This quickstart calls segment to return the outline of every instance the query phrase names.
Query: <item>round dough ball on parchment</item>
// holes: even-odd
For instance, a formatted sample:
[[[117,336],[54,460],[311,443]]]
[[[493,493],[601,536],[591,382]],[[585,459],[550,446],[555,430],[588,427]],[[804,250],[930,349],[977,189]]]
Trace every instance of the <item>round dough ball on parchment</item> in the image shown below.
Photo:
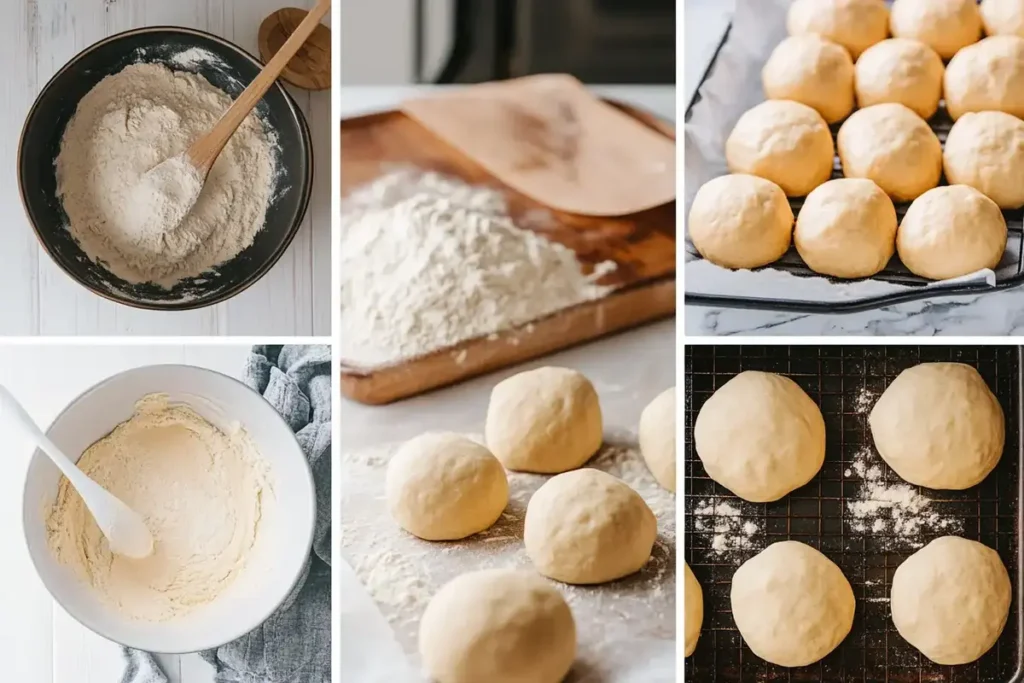
[[[945,68],[941,59],[935,51],[925,44],[915,40],[896,38],[880,42],[864,52],[855,64],[855,88],[858,105],[862,108],[884,103],[896,103],[905,105],[924,119],[930,119],[938,109],[942,95]]]
[[[940,183],[942,169],[942,146],[937,136],[923,119],[904,105],[893,103],[884,103],[858,110],[845,121],[837,136],[838,149],[845,177],[871,179],[897,202],[911,201]]]
[[[810,481],[821,468],[825,453],[825,425],[820,409],[800,387],[788,377],[757,371],[746,371],[740,373],[721,386],[703,405],[694,424],[694,446],[708,476],[741,498],[753,502],[775,501]]]
[[[899,476],[910,483],[935,489],[962,490],[978,484],[994,469],[1002,455],[1005,435],[1004,415],[1000,404],[976,369],[961,363],[923,363],[902,371],[882,394],[870,413],[869,423],[876,448],[881,456]]]
[[[894,572],[891,591],[891,610],[893,621],[900,635],[932,661],[945,665],[967,664],[978,659],[995,644],[1007,621],[1011,601],[1012,587],[1007,570],[996,551],[980,543],[955,536],[946,536],[934,540],[904,561]]]
[[[571,610],[558,590],[547,581],[532,572],[508,569],[487,569],[460,575],[442,587],[429,603],[420,622],[419,635],[419,650],[424,667],[434,681],[441,683],[521,683],[528,681],[539,683],[561,683],[572,666],[576,653],[576,629]]]
[[[482,531],[493,525],[507,505],[509,496],[507,477],[501,463],[483,446],[461,435],[452,433],[434,433],[421,435],[405,443],[395,454],[389,463],[386,478],[386,499],[391,516],[405,530],[425,540],[458,540]]]
[[[1005,251],[1008,231],[1005,219],[997,204],[979,191],[965,185],[949,185],[935,188],[921,195],[908,209],[897,231],[897,251],[903,264],[913,273],[922,277],[939,280],[962,276],[984,269],[994,269],[999,263]]]
[[[676,490],[676,405],[675,386],[659,394],[642,412],[639,424],[638,437],[641,453],[649,470],[661,487],[673,492]]]
[[[943,153],[945,174],[949,183],[968,185],[982,192],[1004,209],[1014,209],[1024,205],[1024,121],[1005,112],[969,112],[961,116],[949,131]]]
[[[730,174],[713,179],[699,189],[690,208],[688,227],[691,243],[704,258],[720,266],[733,269],[754,268],[775,262],[785,254],[791,244],[794,220],[792,211],[784,191],[773,182],[749,174]]]
[[[846,48],[854,59],[870,46],[886,38],[888,34],[889,12],[883,0],[794,0],[789,9],[787,17],[787,27],[790,35],[816,34],[839,44]]]
[[[829,181],[815,189],[805,200],[797,219],[794,239],[798,252],[810,268],[816,272],[842,278],[868,277],[882,271],[894,253],[897,228],[897,217],[894,205],[886,193],[870,179],[844,178]]]
[[[696,647],[698,641],[703,620],[703,596],[701,587],[689,566],[684,562],[685,581],[684,590],[685,615],[684,620],[684,655],[688,657],[692,654]]]
[[[558,473],[580,467],[596,453],[603,440],[603,425],[599,399],[593,386],[587,378],[575,370],[555,367],[544,367],[517,374],[502,381],[492,391],[485,423],[485,440],[494,455],[510,470],[540,473]]]
[[[918,40],[930,46],[944,59],[952,58],[959,50],[980,40],[982,33],[982,22],[976,0],[895,0],[891,9],[890,26],[893,36]]]
[[[854,65],[848,51],[841,46],[816,35],[809,34],[787,37],[775,48],[762,71],[762,83],[767,99],[796,101],[814,108],[829,123],[837,122],[849,115],[854,106]]]
[[[954,121],[967,112],[990,111],[1002,111],[1024,119],[1024,37],[1001,35],[989,37],[961,51],[947,65],[944,81],[944,90],[947,109]]]
[[[550,479],[535,492],[528,503],[524,527],[524,543],[527,554],[538,571],[549,578],[572,584],[595,584],[609,582],[640,570],[650,557],[657,532],[656,518],[641,496],[620,479],[599,470],[587,468],[558,475]]]
[[[820,552],[805,544],[795,541],[782,541],[771,545],[739,567],[733,576],[730,598],[734,619],[741,636],[755,654],[768,662],[787,667],[805,666],[818,661],[835,649],[851,631],[856,601],[851,586],[839,567]]]
[[[1015,35],[1024,37],[1024,0],[982,0],[979,8],[985,31],[987,35]]]
[[[741,116],[726,142],[726,158],[730,172],[751,174],[770,180],[780,186],[787,196],[797,197],[804,196],[816,187],[829,179],[833,169],[834,147],[828,125],[818,112],[806,105],[788,100],[768,100],[747,111]]]

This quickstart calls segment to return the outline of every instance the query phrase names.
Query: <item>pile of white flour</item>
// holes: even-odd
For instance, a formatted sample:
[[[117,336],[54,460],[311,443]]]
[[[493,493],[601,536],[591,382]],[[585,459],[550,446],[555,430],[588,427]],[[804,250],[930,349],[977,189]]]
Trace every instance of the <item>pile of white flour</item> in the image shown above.
[[[573,250],[511,223],[503,196],[493,189],[473,186],[436,174],[402,169],[354,191],[343,203],[340,261],[341,287],[341,356],[346,362],[366,366],[382,365],[449,347],[463,341],[519,327],[562,309],[604,296],[610,289],[594,282],[616,266],[608,261],[586,276]]]
[[[67,479],[61,478],[57,498],[47,517],[48,544],[58,561],[70,567],[94,588],[103,600],[128,617],[152,622],[180,617],[216,598],[243,571],[273,499],[269,468],[245,430],[221,431],[187,406],[171,403],[162,395],[149,395],[137,403],[135,414],[85,451],[77,465],[83,472],[143,516],[155,542],[152,555],[139,560],[113,554],[90,513]]]
[[[181,154],[196,139],[209,131],[231,103],[229,96],[198,74],[173,71],[159,64],[134,64],[102,80],[81,100],[64,133],[56,163],[58,194],[69,219],[69,230],[89,257],[130,283],[152,282],[169,288],[182,279],[197,276],[233,258],[250,244],[262,228],[275,185],[275,139],[251,114],[228,143],[212,169],[190,213],[184,213],[194,198],[197,180],[179,166],[163,167],[176,177],[145,176],[158,164]]]

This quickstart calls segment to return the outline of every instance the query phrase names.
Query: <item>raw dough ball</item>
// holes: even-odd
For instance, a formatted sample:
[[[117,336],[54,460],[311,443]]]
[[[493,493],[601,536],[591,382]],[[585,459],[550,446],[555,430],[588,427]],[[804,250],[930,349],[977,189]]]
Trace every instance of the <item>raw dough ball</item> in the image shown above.
[[[1007,235],[1007,225],[998,205],[979,191],[965,185],[950,185],[936,188],[925,193],[909,207],[897,231],[897,251],[903,264],[912,272],[920,276],[938,280],[956,277],[998,265],[1005,250]]]
[[[976,0],[895,0],[891,9],[890,26],[893,36],[918,40],[930,46],[944,59],[952,58],[960,49],[980,41],[982,29],[982,23]]]
[[[889,12],[883,0],[795,0],[790,7],[787,19],[789,35],[817,34],[845,47],[855,59],[868,47],[886,38],[888,34]]]
[[[779,186],[769,180],[746,174],[732,174],[713,179],[699,189],[691,206],[688,225],[690,240],[699,253],[709,261],[725,268],[755,268],[769,264],[781,258],[789,248],[793,231],[793,213],[785,194]]]
[[[833,650],[851,631],[855,607],[855,598],[849,583],[838,566],[814,548],[796,541],[784,541],[773,544],[743,564],[733,575],[730,598],[734,619],[743,639],[755,654],[768,662],[789,667],[805,666],[817,662]]]
[[[539,572],[555,580],[575,584],[597,584],[615,580],[640,570],[649,558],[657,533],[656,518],[640,495],[616,477],[595,469],[584,469],[554,476],[535,492],[529,502],[525,518],[524,543],[528,555]]]
[[[541,683],[560,683],[573,665],[576,651],[576,630],[572,613],[563,597],[549,582],[530,572],[507,569],[491,569],[462,574],[445,585],[431,600],[420,622],[419,649],[425,669],[434,681],[441,683],[522,683],[526,681]]]
[[[862,54],[855,65],[855,86],[858,105],[863,108],[882,103],[899,103],[909,108],[923,118],[928,119],[936,113],[941,101],[945,68],[941,59],[930,47],[918,41],[898,38],[886,40],[871,47]]]
[[[484,530],[493,525],[507,505],[509,494],[506,474],[500,462],[483,446],[456,433],[423,434],[409,441],[398,450],[388,465],[386,481],[386,498],[391,516],[405,530],[425,540],[457,540]]]
[[[788,196],[804,196],[816,187],[829,179],[833,168],[834,148],[828,125],[818,112],[806,105],[786,100],[769,100],[754,107],[741,116],[726,142],[726,157],[729,169],[735,173],[747,173],[765,178],[778,184]]]
[[[978,112],[964,114],[952,127],[948,134],[943,155],[945,173],[949,184],[964,184],[979,190],[1004,209],[1013,209],[1024,205],[1024,121],[1003,112]]]
[[[899,476],[910,483],[935,489],[966,489],[982,481],[998,463],[1003,451],[1005,432],[1003,411],[998,401],[975,368],[960,363],[923,363],[903,371],[883,393],[870,413],[869,422],[876,447],[880,455]]]
[[[685,616],[684,632],[685,656],[690,656],[695,649],[699,638],[703,619],[703,597],[701,587],[689,566],[684,562],[685,579],[684,590]]]
[[[985,30],[988,35],[1010,34],[1024,37],[1024,0],[983,0],[980,5],[980,10]]]
[[[676,444],[675,440],[676,426],[676,407],[675,388],[673,387],[658,395],[642,412],[639,424],[639,444],[642,455],[653,476],[662,487],[672,492],[676,491]]]
[[[1004,35],[990,37],[961,51],[947,66],[944,81],[944,90],[947,109],[954,121],[967,112],[988,111],[1002,111],[1024,119],[1024,38]]]
[[[854,109],[854,65],[848,51],[839,45],[815,35],[800,35],[786,38],[776,47],[762,71],[762,81],[766,98],[774,100],[791,100],[813,107],[829,123],[841,120]]]
[[[1011,584],[1008,573],[997,552],[981,543],[954,536],[947,536],[936,539],[912,555],[897,568],[893,576],[891,594],[891,610],[893,621],[900,635],[935,663],[946,665],[966,664],[977,660],[995,644],[1007,621],[1011,599]]]
[[[883,190],[871,180],[850,178],[831,180],[816,189],[806,198],[799,214],[794,235],[797,250],[810,268],[816,272],[843,278],[867,277],[876,274],[884,268],[894,253],[897,228],[897,216],[893,203]]]
[[[589,460],[600,447],[603,437],[603,424],[598,396],[589,380],[578,371],[557,367],[545,367],[517,374],[502,381],[492,391],[485,424],[486,443],[497,458],[510,470],[543,473],[558,473],[577,468]]]
[[[942,170],[942,148],[939,139],[924,120],[903,104],[885,103],[858,110],[842,125],[837,138],[839,154],[845,177],[870,178],[896,201],[910,201],[939,184]]]
[[[695,448],[709,476],[741,498],[754,502],[774,501],[805,484],[819,471],[824,460],[825,448],[825,424],[818,406],[796,383],[784,376],[756,371],[744,371],[727,381],[704,403],[695,421],[693,435]]]

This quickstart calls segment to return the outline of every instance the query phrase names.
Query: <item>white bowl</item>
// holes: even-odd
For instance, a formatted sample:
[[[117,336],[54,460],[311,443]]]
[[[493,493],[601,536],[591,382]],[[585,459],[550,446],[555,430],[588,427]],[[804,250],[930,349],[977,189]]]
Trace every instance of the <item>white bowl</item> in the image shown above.
[[[135,403],[147,394],[163,393],[190,406],[217,427],[237,421],[248,431],[270,468],[273,496],[264,507],[261,530],[245,567],[235,580],[213,601],[180,618],[159,622],[138,621],[124,616],[102,601],[91,587],[70,568],[58,563],[47,545],[46,514],[56,497],[61,472],[44,455],[36,451],[28,467],[23,500],[23,524],[28,549],[37,571],[53,598],[76,620],[107,639],[135,648],[160,653],[187,653],[217,647],[240,637],[263,623],[285,599],[298,580],[310,551],[315,521],[315,494],[309,465],[289,426],[264,398],[233,378],[202,368],[179,365],[158,365],[132,369],[104,380],[79,396],[56,418],[46,433],[68,456],[76,460],[85,449],[132,415]]]

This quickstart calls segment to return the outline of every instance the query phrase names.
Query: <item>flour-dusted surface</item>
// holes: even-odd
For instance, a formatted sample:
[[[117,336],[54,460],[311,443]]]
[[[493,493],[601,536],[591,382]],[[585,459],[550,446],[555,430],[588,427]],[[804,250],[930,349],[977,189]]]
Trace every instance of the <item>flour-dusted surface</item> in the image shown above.
[[[1013,617],[995,649],[971,666],[950,668],[930,663],[896,633],[888,610],[892,572],[915,550],[935,538],[953,533],[995,547],[1013,575],[1020,564],[1020,498],[1021,450],[1018,411],[1021,399],[1019,350],[1015,347],[949,346],[728,346],[688,346],[685,361],[685,415],[683,451],[685,505],[685,558],[702,586],[705,603],[705,630],[694,654],[685,661],[687,680],[718,683],[806,680],[850,683],[868,681],[966,681],[996,683],[1010,680],[1024,652]],[[997,469],[979,485],[963,491],[935,491],[911,485],[899,478],[875,451],[867,419],[879,396],[901,371],[920,362],[962,362],[976,367],[1000,402],[1007,416],[1006,448]],[[693,422],[709,396],[731,378],[745,369],[779,373],[796,381],[820,408],[826,424],[826,452],[823,466],[810,482],[777,501],[765,503],[744,502],[707,477],[692,442]],[[858,609],[853,629],[837,650],[815,665],[792,670],[767,664],[747,649],[735,628],[729,601],[731,581],[738,566],[768,546],[783,540],[798,540],[818,549],[838,565],[853,587]]]
[[[209,131],[230,105],[231,98],[198,74],[172,70],[160,64],[133,64],[103,80],[82,98],[64,133],[56,164],[59,196],[69,220],[68,228],[87,255],[128,283],[153,282],[168,288],[185,278],[197,276],[228,261],[250,245],[262,227],[275,184],[275,138],[252,113],[226,145],[196,199],[197,180],[178,164],[163,165],[156,174],[149,173],[158,165],[183,153],[195,140]],[[203,57],[186,54],[186,61]]]
[[[464,572],[484,568],[531,566],[522,543],[524,517],[529,497],[549,476],[509,472],[510,500],[507,509],[491,529],[462,541],[442,543],[425,542],[402,531],[389,517],[384,498],[384,480],[388,461],[400,443],[343,454],[341,473],[343,519],[342,553],[380,608],[406,653],[415,658],[419,618],[432,596],[447,581]],[[657,486],[636,449],[635,435],[622,433],[612,436],[588,465],[620,477],[641,494],[658,519],[658,536],[649,562],[640,572],[622,580],[598,586],[573,586],[555,583],[572,607],[578,630],[579,653],[570,681],[646,681],[652,683],[675,680],[672,655],[675,635],[675,497]]]
[[[399,169],[355,190],[343,200],[340,255],[342,360],[351,365],[363,367],[381,366],[448,347],[463,341],[517,328],[555,312],[602,296],[611,291],[595,282],[616,265],[607,261],[586,275],[572,250],[512,224],[503,196],[494,189],[468,185],[456,179],[413,169]],[[530,219],[544,221],[542,215]]]
[[[113,554],[80,496],[63,476],[60,481],[57,498],[47,517],[48,543],[56,558],[92,586],[102,600],[126,616],[144,621],[161,621],[183,616],[217,598],[245,568],[249,554],[257,540],[262,520],[274,499],[269,469],[250,437],[240,426],[223,432],[186,405],[169,402],[165,395],[150,395],[140,400],[132,417],[84,451],[77,465],[88,476],[142,515],[154,538],[154,551],[140,561]]]

